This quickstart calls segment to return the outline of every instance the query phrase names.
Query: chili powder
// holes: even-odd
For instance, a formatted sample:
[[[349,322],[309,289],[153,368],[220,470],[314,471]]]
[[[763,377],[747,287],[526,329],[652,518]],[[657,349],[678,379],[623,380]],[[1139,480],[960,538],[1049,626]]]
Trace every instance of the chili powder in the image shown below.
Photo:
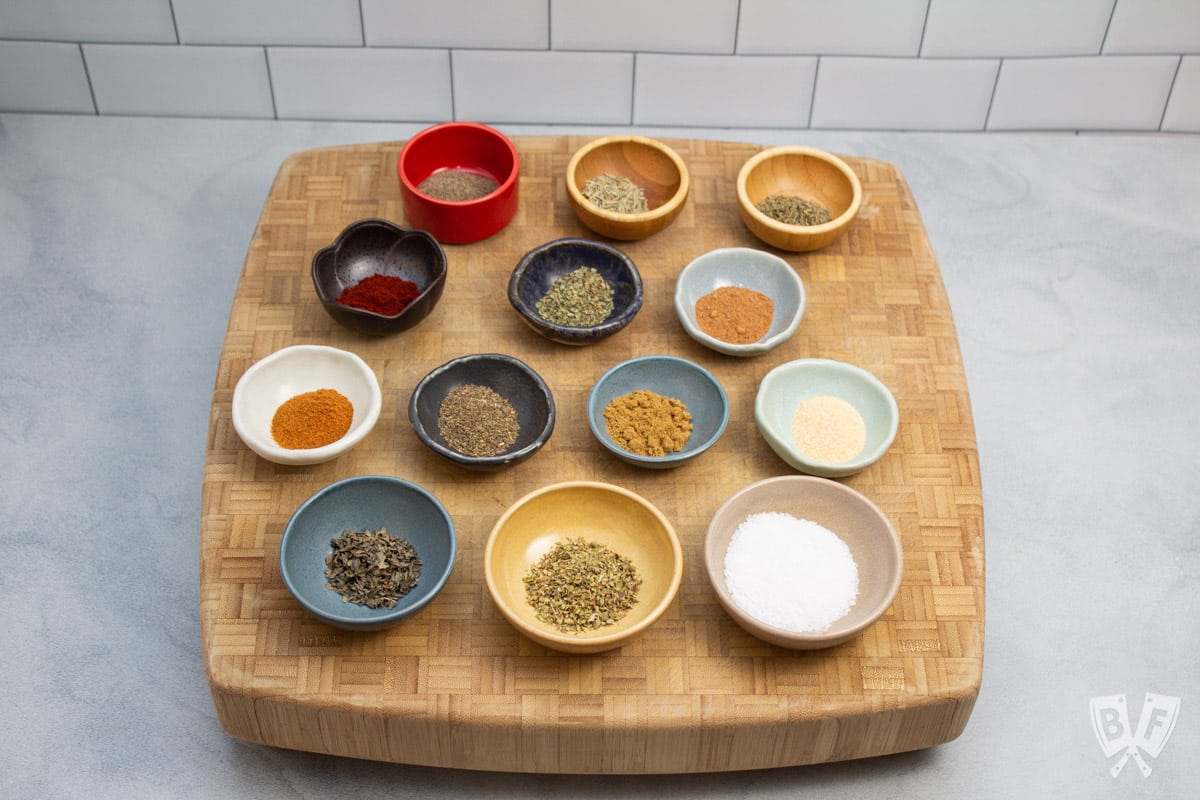
[[[286,449],[310,449],[333,443],[344,436],[348,431],[353,420],[353,406],[350,400],[334,389],[323,388],[293,396],[278,407],[272,419],[271,434],[277,444]]]
[[[419,287],[413,282],[393,275],[373,274],[358,283],[343,290],[336,300],[339,304],[358,308],[385,316],[394,316],[398,314],[420,295]]]

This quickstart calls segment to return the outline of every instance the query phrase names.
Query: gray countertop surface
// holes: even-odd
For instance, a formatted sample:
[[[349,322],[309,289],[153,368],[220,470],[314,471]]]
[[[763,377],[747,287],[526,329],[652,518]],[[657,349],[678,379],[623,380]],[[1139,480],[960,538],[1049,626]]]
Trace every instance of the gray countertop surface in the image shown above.
[[[479,773],[357,761],[233,741],[216,722],[204,674],[198,620],[198,541],[202,469],[215,369],[246,248],[275,173],[286,155],[309,147],[404,139],[423,125],[0,115],[0,520],[1,671],[0,797],[389,798],[665,796],[765,798],[984,797],[1198,797],[1200,790],[1200,429],[1200,137],[1149,135],[959,134],[812,131],[637,129],[647,135],[809,145],[896,163],[917,200],[951,300],[971,394],[984,493],[987,588],[984,679],[973,716],[959,739],[930,750],[847,763],[714,775],[592,777]],[[1091,698],[1125,693],[1135,723],[1147,692],[1180,698],[1178,721],[1146,778],[1131,764],[1115,778],[1092,726]],[[613,133],[614,129],[500,127],[508,133]]]

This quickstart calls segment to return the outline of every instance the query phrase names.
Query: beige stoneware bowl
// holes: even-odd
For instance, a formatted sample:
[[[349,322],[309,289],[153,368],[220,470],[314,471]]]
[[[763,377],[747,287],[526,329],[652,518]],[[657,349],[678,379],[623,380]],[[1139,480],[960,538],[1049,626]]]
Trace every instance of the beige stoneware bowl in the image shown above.
[[[712,517],[705,536],[704,549],[705,568],[720,604],[740,627],[755,637],[784,648],[806,650],[832,647],[849,641],[870,627],[888,610],[899,589],[903,570],[903,555],[900,541],[890,521],[876,505],[858,491],[832,480],[809,476],[782,476],[762,480],[740,490],[724,502]],[[823,632],[797,633],[766,624],[739,608],[730,595],[724,572],[725,556],[734,532],[749,515],[760,512],[779,512],[816,522],[835,534],[847,544],[857,565],[859,581],[859,595],[849,612]]]
[[[617,648],[643,634],[672,604],[681,583],[683,558],[680,543],[671,522],[645,498],[624,488],[602,482],[582,481],[552,484],[525,495],[504,512],[490,532],[484,555],[484,572],[489,591],[498,609],[520,633],[550,649],[571,653],[595,653]],[[560,632],[556,627],[537,618],[535,610],[527,601],[523,579],[533,565],[562,538],[577,538],[598,542],[632,561],[642,580],[636,605],[623,618],[609,626],[577,634]]]

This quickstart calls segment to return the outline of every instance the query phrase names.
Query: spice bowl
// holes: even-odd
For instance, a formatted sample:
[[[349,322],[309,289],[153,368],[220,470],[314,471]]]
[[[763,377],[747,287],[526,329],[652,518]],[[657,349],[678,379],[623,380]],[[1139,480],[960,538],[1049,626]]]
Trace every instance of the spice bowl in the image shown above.
[[[410,397],[408,408],[410,422],[419,440],[432,451],[451,463],[474,470],[495,470],[516,464],[533,456],[549,441],[555,426],[556,410],[551,390],[539,374],[527,364],[511,356],[495,353],[469,355],[453,359],[432,370],[417,384]],[[496,409],[497,404],[503,408],[503,415]]]
[[[498,519],[488,537],[484,555],[484,573],[489,592],[497,608],[521,634],[550,649],[570,653],[594,653],[615,649],[639,637],[667,611],[678,591],[682,579],[683,559],[680,541],[670,521],[644,497],[625,488],[601,482],[577,481],[552,484],[533,491],[513,503]],[[525,578],[533,575],[539,561],[561,543],[581,539],[608,554],[628,560],[637,576],[636,601],[617,621],[576,632],[563,632],[552,618],[540,619],[535,604],[544,604],[536,586],[528,594]],[[550,581],[540,589],[541,594],[558,593],[570,614],[572,586]],[[596,605],[614,600],[597,587],[587,592],[586,583],[575,591],[602,599]]]
[[[326,311],[338,323],[355,332],[371,335],[385,335],[407,330],[429,316],[442,296],[447,273],[447,258],[440,244],[427,231],[407,229],[383,219],[360,219],[347,226],[330,245],[317,251],[312,258],[311,274],[316,293]],[[379,281],[381,276],[388,283],[368,293],[364,281]]]
[[[755,399],[755,420],[759,431],[773,451],[793,468],[812,475],[834,478],[852,475],[877,462],[891,446],[898,430],[899,410],[891,391],[873,373],[854,365],[830,359],[798,359],[777,366],[767,373],[760,382]],[[808,401],[806,410],[800,407]],[[833,456],[839,452],[846,457]]]
[[[289,591],[306,611],[329,625],[352,631],[374,631],[393,626],[430,604],[448,581],[456,561],[457,543],[454,523],[442,503],[423,487],[393,476],[363,475],[344,479],[326,486],[308,498],[294,511],[284,529],[279,550],[281,576]],[[380,529],[410,544],[420,562],[416,585],[396,600],[394,606],[373,608],[354,602],[346,602],[338,591],[327,587],[326,557],[332,553],[331,540],[347,531],[378,533]],[[350,574],[366,583],[377,575],[361,573],[361,566]]]
[[[788,262],[776,255],[754,248],[732,247],[712,250],[699,256],[686,265],[676,279],[674,299],[675,310],[683,328],[693,339],[711,349],[728,355],[750,357],[767,352],[788,340],[798,328],[806,308],[806,293],[800,277]]]
[[[713,374],[698,364],[678,357],[663,355],[649,355],[626,360],[612,367],[597,380],[590,392],[587,405],[588,424],[594,436],[606,450],[627,463],[644,468],[659,469],[678,467],[696,458],[713,446],[725,431],[729,420],[729,402],[725,390]],[[690,418],[691,433],[682,432],[670,406],[671,400],[681,403]],[[623,400],[636,392],[650,392],[649,405],[645,411],[631,409]],[[612,406],[614,429],[630,434],[627,441],[634,442],[633,450],[619,442],[608,423],[606,412]],[[669,436],[677,446],[681,437],[686,439],[678,449],[661,448],[664,452],[657,454],[653,447],[662,442],[664,436]]]
[[[704,561],[709,580],[723,609],[747,634],[788,649],[809,650],[837,646],[859,635],[885,614],[898,593],[903,571],[903,553],[900,539],[886,515],[864,495],[841,483],[818,477],[793,475],[769,478],[744,487],[726,500],[712,516],[704,537]],[[726,561],[736,532],[752,515],[779,514],[814,523],[843,542],[857,573],[857,591],[847,612],[824,629],[805,632],[762,621],[765,615],[778,622],[776,605],[790,603],[785,615],[804,605],[819,614],[831,598],[824,596],[835,588],[823,580],[795,584],[796,574],[805,566],[788,562],[795,557],[812,561],[830,556],[817,545],[803,552],[781,548],[762,557],[759,547],[740,549],[738,561]],[[736,586],[750,584],[754,595],[732,591],[728,575]],[[749,613],[743,605],[753,605],[756,614]],[[784,591],[772,595],[783,583]],[[790,574],[794,585],[786,585]],[[760,541],[773,542],[769,535]]]
[[[592,231],[606,237],[621,240],[636,240],[648,237],[668,227],[682,211],[689,192],[690,180],[686,165],[677,153],[661,141],[638,135],[612,135],[591,140],[574,152],[567,165],[566,186],[570,205],[578,220]],[[634,212],[611,211],[587,198],[588,182],[597,178],[604,180],[623,179],[642,191],[646,210]]]
[[[604,243],[569,237],[546,242],[523,255],[509,278],[508,299],[521,318],[530,328],[549,340],[568,345],[588,345],[613,335],[630,324],[643,306],[644,292],[642,278],[632,259],[619,249]],[[575,281],[583,267],[593,270],[604,285]],[[548,308],[543,302],[558,302]],[[579,319],[583,324],[567,324]],[[570,312],[579,316],[564,316]]]
[[[513,141],[495,128],[472,122],[443,122],[420,131],[403,145],[397,163],[402,203],[408,224],[415,228],[427,230],[442,243],[470,243],[490,237],[508,225],[518,208],[520,158]],[[432,187],[433,182],[442,182],[440,189]]]
[[[736,186],[740,216],[748,229],[766,244],[783,250],[801,252],[817,250],[826,247],[843,235],[859,212],[863,194],[860,178],[842,159],[828,152],[804,146],[782,146],[763,149],[747,160],[739,171]],[[759,209],[758,205],[768,197],[795,198],[822,206],[832,218],[821,224],[805,225],[782,222]]]
[[[234,429],[247,447],[266,460],[285,465],[307,465],[325,462],[339,457],[361,442],[374,428],[382,410],[382,395],[378,379],[369,365],[355,353],[323,345],[294,345],[274,352],[251,365],[236,383],[233,394],[231,412]],[[352,407],[352,416],[348,430],[336,441],[322,446],[300,449],[288,449],[276,442],[272,434],[272,422],[280,406],[296,396],[329,388],[342,395]]]

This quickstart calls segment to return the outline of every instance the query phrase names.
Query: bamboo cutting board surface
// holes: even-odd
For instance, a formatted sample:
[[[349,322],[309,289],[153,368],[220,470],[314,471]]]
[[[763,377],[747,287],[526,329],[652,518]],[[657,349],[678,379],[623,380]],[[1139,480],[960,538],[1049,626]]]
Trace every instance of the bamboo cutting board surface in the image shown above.
[[[765,247],[741,224],[736,205],[736,173],[758,145],[668,139],[689,168],[693,190],[674,225],[642,242],[614,242],[636,262],[645,282],[645,307],[629,327],[597,345],[575,348],[544,341],[524,325],[506,299],[507,278],[523,253],[558,236],[591,236],[569,210],[564,183],[566,163],[585,137],[516,137],[521,158],[520,207],[511,224],[489,240],[445,247],[450,271],[443,299],[431,316],[410,331],[376,340],[339,328],[321,308],[310,278],[311,256],[357,218],[380,217],[405,224],[395,167],[402,141],[304,151],[288,157],[278,172],[248,249],[216,375],[202,493],[200,596],[201,632],[207,675],[219,721],[231,736],[275,746],[385,761],[486,770],[557,773],[662,773],[767,768],[872,756],[928,747],[954,739],[967,723],[981,682],[984,626],[984,537],[980,474],[967,385],[947,295],[915,202],[898,169],[884,161],[846,157],[864,184],[863,209],[844,238],[811,255],[777,252],[795,267],[809,293],[806,315],[791,341],[755,359],[730,358],[708,350],[686,336],[672,309],[674,278],[691,259],[715,247]],[[744,633],[721,609],[703,571],[703,538],[709,518],[726,498],[750,482],[792,472],[759,437],[752,414],[757,383],[773,366],[803,356],[835,358],[870,369],[894,392],[901,414],[898,436],[883,460],[845,482],[878,503],[900,534],[904,551],[903,585],[879,623],[842,647],[807,653],[777,649]],[[491,604],[481,559],[489,529],[508,506],[533,489],[562,480],[602,480],[637,491],[665,513],[681,537],[685,561],[681,590],[666,614],[641,639],[610,653],[577,657],[546,650],[517,633]],[[398,626],[380,633],[348,633],[320,624],[293,600],[280,578],[277,547],[289,516],[308,496],[336,480],[359,474],[390,474],[418,483],[442,500],[456,524],[460,550],[453,575],[434,603]],[[376,370],[385,395],[378,427],[355,450],[331,463],[285,468],[255,457],[233,431],[230,408],[234,386],[248,366],[279,348],[298,343],[328,344],[357,352]],[[406,417],[409,394],[425,373],[449,359],[477,352],[504,352],[526,361],[545,378],[555,396],[559,419],[549,444],[530,460],[498,473],[465,472],[419,444]],[[621,360],[654,352],[675,355],[706,365],[724,385],[731,403],[728,431],[707,454],[675,470],[655,471],[628,466],[603,451],[587,428],[585,400],[596,377]]]

